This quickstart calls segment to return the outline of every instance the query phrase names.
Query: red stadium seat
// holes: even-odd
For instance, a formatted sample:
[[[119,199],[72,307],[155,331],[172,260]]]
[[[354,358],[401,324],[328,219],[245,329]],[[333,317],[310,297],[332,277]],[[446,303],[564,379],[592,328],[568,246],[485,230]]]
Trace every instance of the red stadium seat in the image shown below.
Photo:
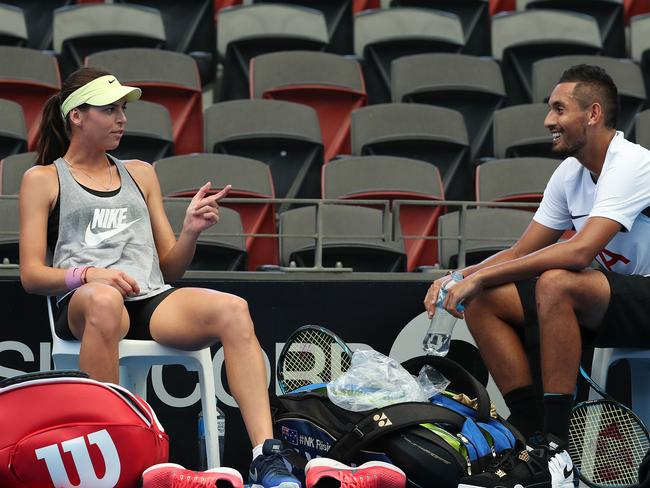
[[[511,11],[516,10],[516,0],[489,0],[489,6],[490,16],[504,11]]]
[[[111,72],[123,83],[135,85],[143,89],[142,100],[161,104],[168,109],[173,125],[173,133],[175,154],[185,154],[203,151],[202,91],[199,74],[194,60],[185,54],[155,49],[141,48],[126,48],[99,52],[86,57],[86,66],[102,66]]]
[[[624,10],[626,24],[630,19],[632,16],[650,13],[650,0],[624,0]]]
[[[242,4],[242,0],[214,0],[214,5],[215,21],[217,20],[218,14],[221,9],[236,6]]]
[[[61,83],[59,71],[56,58],[32,49],[18,47],[0,46],[0,94],[0,98],[11,100],[22,106],[28,133],[28,150],[34,150],[37,144],[42,111],[47,100],[60,91]]]
[[[379,0],[353,0],[353,13],[356,14],[364,10],[376,9],[381,7],[381,4]]]
[[[281,100],[304,104],[312,107],[318,113],[325,150],[324,158],[326,162],[338,154],[348,154],[350,150],[350,116],[353,111],[365,105],[367,100],[364,81],[358,61],[327,53],[302,51],[272,53],[260,56],[251,60],[251,97]]]

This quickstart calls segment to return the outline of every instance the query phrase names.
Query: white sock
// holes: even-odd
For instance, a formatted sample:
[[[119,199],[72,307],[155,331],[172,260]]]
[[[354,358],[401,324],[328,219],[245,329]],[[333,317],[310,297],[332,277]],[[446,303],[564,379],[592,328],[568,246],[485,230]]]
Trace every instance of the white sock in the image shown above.
[[[252,458],[253,460],[257,458],[258,456],[262,455],[263,451],[263,444],[258,444],[260,445],[255,446],[252,451]]]

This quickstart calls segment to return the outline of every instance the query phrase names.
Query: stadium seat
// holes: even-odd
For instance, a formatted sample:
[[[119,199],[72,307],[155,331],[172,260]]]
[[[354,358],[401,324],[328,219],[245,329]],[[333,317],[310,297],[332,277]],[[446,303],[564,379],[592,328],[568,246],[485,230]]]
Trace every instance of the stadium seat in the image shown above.
[[[24,14],[21,8],[10,5],[0,4],[0,45],[17,46],[26,46],[28,37],[27,28]]]
[[[2,4],[15,6],[22,9],[26,24],[27,34],[27,42],[26,47],[41,50],[47,50],[52,49],[52,41],[53,31],[52,27],[54,10],[58,8],[74,4],[74,0],[2,0]]]
[[[646,85],[646,93],[650,93],[650,14],[636,16],[630,20],[630,50],[632,59],[641,66]]]
[[[147,398],[147,379],[150,370],[152,376],[162,377],[162,365],[183,365],[187,371],[196,371],[198,375],[198,386],[205,425],[205,442],[207,465],[209,469],[219,467],[221,462],[218,441],[217,415],[214,370],[210,348],[204,348],[197,351],[186,351],[164,346],[152,340],[122,339],[119,345],[120,384],[144,400]],[[53,297],[46,297],[49,324],[52,337],[52,347],[51,354],[55,370],[79,370],[79,363],[80,342],[75,340],[64,340],[57,335],[54,326]]]
[[[650,2],[647,0],[624,0],[624,11],[625,19],[626,23],[629,23],[632,17],[645,14],[650,13]]]
[[[494,111],[500,108],[506,96],[504,83],[499,65],[492,59],[459,54],[436,53],[403,57],[392,62],[392,102],[413,102],[440,106],[459,111],[463,115],[471,146],[470,159],[474,160],[481,156],[493,156],[492,139],[492,120]]]
[[[546,102],[565,69],[578,64],[590,64],[600,66],[606,70],[612,78],[618,89],[619,99],[619,110],[617,128],[632,137],[636,114],[640,112],[646,103],[646,92],[643,77],[639,66],[629,60],[600,56],[561,56],[539,60],[533,64],[533,92],[534,102]]]
[[[163,106],[159,104],[140,100],[127,104],[127,123],[119,147],[109,152],[116,157],[124,160],[137,159],[152,163],[154,161],[173,155],[173,142],[172,125],[168,110]]]
[[[128,48],[100,52],[86,58],[86,66],[102,66],[118,78],[122,83],[134,85],[143,89],[142,100],[158,103],[166,107],[169,112],[172,122],[175,155],[203,151],[202,89],[196,64],[192,58],[185,54],[156,49],[138,48]]]
[[[460,212],[454,211],[441,216],[438,221],[439,237],[446,238],[439,242],[440,264],[443,269],[457,269],[466,265],[476,264],[489,256],[514,244],[531,222],[533,214],[529,212],[523,212],[519,210],[500,208],[476,208],[466,210],[464,219],[465,225],[464,232],[460,230],[459,223]],[[459,244],[457,239],[452,239],[462,234],[465,239],[465,263],[459,258]]]
[[[262,161],[269,166],[273,177],[276,198],[318,198],[320,194],[320,170],[323,163],[323,148],[318,117],[314,109],[305,105],[275,100],[237,100],[228,102],[217,103],[207,108],[204,114],[205,132],[205,152],[213,152],[241,156]],[[291,204],[279,204],[279,211],[287,210]]]
[[[274,198],[273,183],[268,166],[261,162],[242,157],[220,154],[195,154],[184,156],[177,156],[157,161],[154,165],[164,196],[183,197],[191,197],[207,181],[212,181],[212,192],[216,192],[228,184],[233,186],[227,198],[250,198],[250,202],[221,202],[220,207],[229,208],[239,213],[245,234],[276,234],[275,210],[272,203],[255,201],[261,198]],[[248,269],[253,270],[262,265],[278,263],[278,245],[276,237],[257,237],[247,236],[245,240],[248,257]]]
[[[544,127],[544,120],[549,111],[548,105],[544,103],[537,103],[533,104],[524,104],[497,110],[494,115],[494,147],[495,157],[500,159],[514,157],[546,157],[553,158],[551,139],[551,135],[548,129]]]
[[[597,20],[601,35],[603,47],[603,55],[615,57],[626,57],[624,8],[623,3],[619,0],[524,0],[527,9],[543,9],[564,10],[591,15]]]
[[[13,265],[19,264],[19,212],[18,197],[15,195],[0,195],[0,213],[3,217],[0,220],[0,265],[14,264]]]
[[[354,110],[366,104],[365,85],[359,64],[355,60],[332,54],[299,51],[271,53],[254,58],[251,63],[251,98],[260,98],[282,100],[305,104],[315,109],[318,115],[325,150],[324,158],[327,162],[336,155],[349,153],[350,149],[349,137],[350,115]]]
[[[316,9],[322,12],[325,18],[327,24],[329,41],[328,51],[340,54],[349,54],[352,50],[352,45],[353,37],[352,33],[353,25],[353,0],[253,0],[253,3],[278,4],[285,4],[296,5]]]
[[[235,210],[221,207],[219,211],[219,222],[201,233],[198,239],[193,259],[187,269],[192,270],[225,271],[243,271],[247,269],[247,255],[243,228],[241,218]],[[176,237],[180,236],[187,208],[191,200],[190,198],[164,198],[163,203],[165,211]]]
[[[494,159],[477,166],[476,171],[476,201],[513,202],[540,202],[547,183],[553,173],[560,164],[560,159],[526,157],[520,158]]]
[[[467,54],[482,55],[490,55],[490,21],[489,4],[488,0],[392,0],[390,5],[396,7],[417,7],[437,9],[443,11],[447,11],[458,15],[462,25],[465,39],[464,47],[462,52]]]
[[[64,77],[84,64],[84,58],[91,54],[105,50],[132,47],[163,48],[167,42],[161,13],[156,9],[132,5],[104,4],[85,4],[59,8],[54,11],[53,24],[53,49],[60,53],[60,64]]]
[[[365,10],[376,9],[380,8],[381,4],[380,0],[353,0],[353,12],[355,15],[360,12]]]
[[[516,0],[489,0],[490,15],[494,15],[498,13],[516,10],[517,4]]]
[[[25,126],[25,121],[22,108],[19,104],[10,100],[0,99],[0,137],[0,159],[15,154],[27,151],[27,132]]]
[[[433,165],[425,162],[404,158],[384,156],[362,156],[362,157],[334,160],[323,167],[323,199],[386,200],[393,201],[400,200],[441,201],[445,199],[439,170]],[[395,240],[402,241],[407,255],[407,271],[412,271],[419,265],[434,265],[437,261],[437,241],[419,239],[414,236],[431,237],[437,235],[437,220],[443,210],[443,206],[430,206],[404,203],[400,203],[397,209],[393,204],[392,214],[393,226],[392,235]],[[373,208],[383,209],[385,205],[379,204]]]
[[[544,10],[525,11],[499,14],[492,17],[492,56],[501,63],[509,105],[532,102],[532,66],[533,62],[546,57],[568,54],[598,54],[603,50],[598,25],[593,17],[572,12]]]
[[[225,8],[228,8],[240,5],[243,3],[243,0],[213,0],[214,4],[215,21],[217,21],[218,15],[221,10]]]
[[[402,242],[392,240],[390,236],[391,228],[382,210],[348,205],[324,204],[321,208],[323,244],[322,253],[322,265],[333,269],[337,267],[351,268],[356,272],[401,272],[406,270],[406,258]],[[279,217],[281,266],[311,267],[315,265],[316,232],[317,224],[316,205],[284,211]],[[314,237],[295,237],[295,235],[305,235]]]
[[[0,160],[0,195],[18,195],[23,175],[25,171],[35,165],[37,154],[36,152],[29,152],[8,156]]]
[[[386,155],[410,158],[433,163],[440,171],[444,185],[444,193],[448,199],[473,199],[472,183],[473,171],[468,160],[469,148],[467,133],[462,115],[457,111],[431,105],[394,103],[388,104],[372,105],[355,111],[352,116],[352,154],[357,155]]]
[[[302,7],[283,5],[269,5],[257,4],[234,7],[220,11],[217,27],[217,42],[218,52],[223,64],[223,81],[219,96],[221,101],[237,99],[249,98],[249,65],[252,58],[268,53],[282,51],[324,51],[329,42],[329,38],[325,18],[321,11]]]
[[[641,145],[647,149],[650,149],[650,109],[644,111],[637,114],[637,118],[635,126],[635,137],[636,143]]]
[[[433,52],[460,52],[464,45],[463,29],[459,18],[454,14],[429,9],[415,8],[393,8],[389,9],[367,11],[356,15],[354,25],[354,52],[358,58],[363,59],[364,76],[366,81],[368,94],[372,103],[390,103],[391,78],[391,61],[403,56]]]
[[[43,108],[48,99],[60,91],[61,83],[57,62],[55,57],[32,49],[16,47],[0,46],[0,98],[11,100],[20,104],[23,110],[28,134],[28,144],[29,150],[35,150],[39,135],[39,127]]]

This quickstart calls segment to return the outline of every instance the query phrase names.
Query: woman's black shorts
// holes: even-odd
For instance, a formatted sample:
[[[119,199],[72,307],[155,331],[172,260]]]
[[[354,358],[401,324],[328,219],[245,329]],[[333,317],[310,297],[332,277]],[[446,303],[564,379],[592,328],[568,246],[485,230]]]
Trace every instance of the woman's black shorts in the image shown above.
[[[151,316],[159,304],[169,295],[178,289],[171,288],[154,296],[140,300],[132,301],[125,301],[124,304],[129,315],[130,321],[130,328],[125,338],[129,339],[152,340],[152,337],[149,328]],[[62,299],[54,309],[55,331],[60,338],[71,340],[75,338],[70,330],[68,323],[68,304],[74,292]]]

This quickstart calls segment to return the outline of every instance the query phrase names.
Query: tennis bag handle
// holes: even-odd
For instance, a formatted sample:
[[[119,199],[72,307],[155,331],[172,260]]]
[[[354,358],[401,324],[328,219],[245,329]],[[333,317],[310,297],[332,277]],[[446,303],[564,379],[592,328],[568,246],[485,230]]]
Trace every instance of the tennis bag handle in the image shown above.
[[[488,393],[484,386],[466,370],[453,360],[443,357],[428,355],[412,358],[402,363],[402,366],[411,374],[417,375],[423,366],[429,365],[435,368],[449,380],[455,391],[462,392],[472,398],[476,398],[478,403],[477,420],[487,424],[490,420],[490,401]]]
[[[449,409],[428,403],[420,402],[405,402],[388,406],[371,411],[370,414],[360,419],[354,425],[350,424],[348,431],[336,443],[328,453],[328,457],[340,460],[346,463],[350,461],[356,453],[379,437],[407,427],[430,422],[452,424],[459,432],[466,421],[465,417]]]

